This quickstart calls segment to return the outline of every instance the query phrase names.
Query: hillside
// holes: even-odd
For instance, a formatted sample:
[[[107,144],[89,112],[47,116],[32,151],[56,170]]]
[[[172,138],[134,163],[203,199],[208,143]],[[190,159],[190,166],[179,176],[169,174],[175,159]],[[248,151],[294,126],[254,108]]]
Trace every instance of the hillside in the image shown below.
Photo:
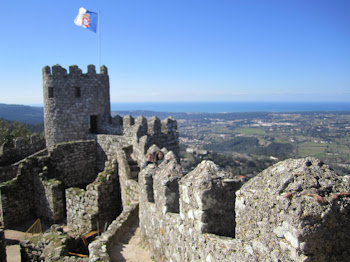
[[[4,104],[0,104],[0,118],[7,120],[16,121],[22,122],[28,124],[37,124],[42,123],[44,122],[43,107],[39,107],[20,105]]]

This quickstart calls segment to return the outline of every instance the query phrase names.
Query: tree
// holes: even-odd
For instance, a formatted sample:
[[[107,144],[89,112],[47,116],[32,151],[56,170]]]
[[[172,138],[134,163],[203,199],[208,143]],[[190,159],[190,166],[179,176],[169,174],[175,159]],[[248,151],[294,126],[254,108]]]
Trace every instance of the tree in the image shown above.
[[[6,143],[12,146],[14,139],[21,137],[29,139],[31,132],[25,127],[23,123],[15,122],[11,122],[4,120],[0,119],[0,145]]]

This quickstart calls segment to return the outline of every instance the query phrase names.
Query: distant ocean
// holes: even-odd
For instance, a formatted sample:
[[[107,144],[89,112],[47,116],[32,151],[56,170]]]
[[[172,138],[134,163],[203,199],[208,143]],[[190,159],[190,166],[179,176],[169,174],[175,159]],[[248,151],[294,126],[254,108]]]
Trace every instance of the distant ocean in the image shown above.
[[[111,111],[134,111],[139,110],[161,112],[193,112],[210,113],[233,112],[290,112],[313,111],[350,111],[350,102],[138,102],[133,103],[117,102],[111,104]]]

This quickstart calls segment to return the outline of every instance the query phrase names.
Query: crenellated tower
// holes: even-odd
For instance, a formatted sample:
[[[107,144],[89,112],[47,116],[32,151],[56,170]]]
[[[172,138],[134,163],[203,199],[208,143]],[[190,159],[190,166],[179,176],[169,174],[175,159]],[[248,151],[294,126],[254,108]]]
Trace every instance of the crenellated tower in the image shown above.
[[[101,66],[100,70],[100,74],[97,74],[94,65],[89,65],[87,73],[83,74],[81,69],[76,66],[69,66],[69,73],[59,65],[54,65],[51,69],[48,65],[43,68],[43,86],[44,108],[45,132],[47,147],[51,147],[55,144],[62,142],[86,139],[89,133],[98,133],[104,124],[111,121],[110,108],[109,79],[106,66]]]

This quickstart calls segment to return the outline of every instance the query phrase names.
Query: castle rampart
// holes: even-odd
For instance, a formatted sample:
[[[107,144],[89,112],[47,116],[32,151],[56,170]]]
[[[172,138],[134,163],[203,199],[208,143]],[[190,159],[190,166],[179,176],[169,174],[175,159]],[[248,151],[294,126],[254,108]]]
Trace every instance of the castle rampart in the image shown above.
[[[0,166],[7,166],[27,157],[41,150],[46,148],[45,139],[41,137],[37,134],[33,134],[28,140],[24,138],[16,138],[13,145],[4,144],[0,146]]]
[[[146,150],[154,144],[165,151],[172,150],[177,157],[179,153],[179,138],[176,119],[168,118],[162,121],[155,117],[148,120],[140,115],[135,119],[131,116],[122,117],[116,116],[112,118],[110,114],[109,89],[109,79],[106,67],[102,66],[98,75],[94,66],[89,65],[86,74],[76,66],[71,66],[68,71],[57,64],[51,68],[47,66],[43,68],[43,87],[46,148],[28,157],[32,152],[35,144],[41,144],[32,137],[30,149],[25,149],[25,140],[17,140],[13,149],[2,147],[3,156],[12,154],[16,150],[26,154],[15,158],[11,157],[11,161],[21,161],[0,167],[1,222],[6,227],[39,217],[49,223],[61,222],[66,218],[69,227],[76,233],[86,233],[92,230],[101,229],[113,220],[124,208],[135,207],[139,199],[138,174],[145,160]],[[22,244],[22,259],[36,259],[40,257],[50,257],[45,250],[50,250],[50,245],[45,239],[37,245],[27,242]],[[64,248],[55,251],[54,257],[59,255]]]
[[[312,261],[316,262],[341,261],[349,261],[349,243],[350,181],[349,177],[342,177],[337,175],[321,162],[313,158],[283,161],[267,169],[245,184],[239,190],[239,182],[227,179],[226,174],[219,170],[217,166],[211,162],[203,161],[195,170],[183,177],[176,167],[174,160],[163,163],[156,169],[147,168],[140,173],[139,181],[140,191],[140,225],[142,242],[154,255],[157,261]],[[173,197],[179,197],[179,211],[167,209],[167,202],[175,202]],[[178,194],[175,186],[170,183],[178,180]],[[151,177],[153,182],[151,187],[149,181]]]
[[[119,171],[118,171],[122,197],[123,206],[126,206],[132,203],[138,202],[138,185],[137,181],[138,173],[144,162],[146,150],[153,144],[150,143],[157,142],[154,144],[160,148],[165,148],[168,150],[174,150],[178,155],[179,153],[177,125],[177,121],[171,118],[167,118],[161,121],[157,118],[153,118],[147,121],[144,117],[140,116],[135,119],[129,115],[124,117],[122,123],[124,124],[117,126],[118,130],[123,130],[123,135],[103,135],[105,134],[96,135],[98,156],[98,164],[100,171],[104,166],[106,161],[118,161]],[[159,124],[159,128],[154,129],[154,119],[156,119]],[[165,126],[162,130],[161,125]]]
[[[179,137],[176,120],[169,118],[162,120],[155,118],[110,116],[108,68],[102,66],[98,75],[94,66],[90,65],[85,75],[77,66],[71,66],[68,71],[57,65],[43,68],[43,81],[46,145],[48,149],[1,169],[1,224],[6,227],[38,216],[50,222],[61,221],[66,218],[69,227],[75,232],[80,234],[103,227],[110,222],[121,212],[121,214],[97,240],[90,244],[90,261],[109,261],[108,251],[122,233],[129,222],[134,219],[139,206],[139,219],[142,243],[153,253],[156,261],[310,261],[314,262],[349,261],[350,225],[350,177],[336,175],[328,166],[313,158],[283,161],[267,169],[242,186],[240,181],[233,180],[215,164],[206,160],[185,176],[179,164]],[[61,258],[67,254],[69,237],[53,227],[52,231],[59,236],[58,240],[48,234],[36,244],[22,241],[22,259]],[[140,171],[147,151],[161,149],[166,153],[164,161],[158,165],[151,164]],[[1,242],[4,238],[0,228],[0,255],[4,246]],[[22,141],[18,141],[16,146],[20,149]]]
[[[57,65],[43,68],[43,84],[46,144],[47,148],[18,162],[0,169],[1,225],[5,227],[38,217],[51,222],[59,222],[66,218],[69,228],[80,234],[103,227],[122,212],[105,233],[90,245],[90,261],[109,261],[108,251],[130,221],[134,219],[138,206],[142,244],[150,250],[157,261],[310,261],[314,262],[349,261],[350,225],[350,178],[338,176],[326,165],[314,158],[283,161],[267,169],[242,186],[240,181],[233,180],[215,164],[206,160],[185,176],[179,164],[179,137],[176,120],[169,118],[162,121],[156,118],[110,116],[109,81],[106,67],[102,66],[98,75],[94,66],[90,65],[85,75],[77,66],[71,66],[68,71]],[[40,259],[60,259],[68,253],[69,237],[56,227],[51,227],[54,236],[45,232],[42,240],[31,243],[25,240],[21,244],[22,261]],[[151,164],[140,171],[147,151],[161,149],[166,153],[164,161],[158,165]],[[2,232],[0,228],[0,262],[4,248]]]

